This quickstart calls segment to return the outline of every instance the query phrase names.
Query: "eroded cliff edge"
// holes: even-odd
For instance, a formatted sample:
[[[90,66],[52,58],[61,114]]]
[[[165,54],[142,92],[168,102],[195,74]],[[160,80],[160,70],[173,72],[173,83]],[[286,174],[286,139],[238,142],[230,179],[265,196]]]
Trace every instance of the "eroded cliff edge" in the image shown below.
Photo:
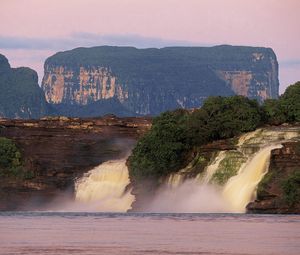
[[[45,72],[42,85],[47,100],[59,112],[63,110],[63,115],[76,116],[90,116],[102,114],[103,109],[109,108],[111,113],[124,116],[133,115],[155,115],[167,110],[178,108],[198,108],[208,96],[227,96],[237,94],[262,101],[268,98],[277,98],[279,85],[278,78],[278,65],[275,53],[270,48],[229,46],[225,45],[213,47],[171,47],[159,49],[138,49],[131,47],[111,47],[107,46],[90,48],[79,48],[72,50],[58,53],[47,59],[45,63]],[[90,112],[97,107],[98,111]],[[101,107],[96,106],[101,102]]]
[[[29,178],[15,178],[1,177],[0,184],[0,210],[23,210],[37,208],[49,203],[56,198],[66,196],[72,197],[74,194],[74,180],[81,176],[89,170],[105,161],[125,157],[135,143],[139,136],[148,130],[151,124],[151,120],[146,118],[118,118],[114,116],[107,116],[102,118],[86,119],[79,119],[60,117],[45,118],[38,120],[18,120],[0,119],[0,137],[5,137],[13,140],[21,152],[24,164],[24,168],[28,173]]]
[[[285,187],[286,184],[293,179],[295,183],[291,183],[291,185],[300,186],[299,174],[297,178],[292,178],[296,173],[300,174],[300,142],[294,143],[284,143],[282,148],[273,150],[271,153],[271,158],[268,172],[258,187],[257,195],[257,199],[246,207],[249,213],[300,213],[300,202],[297,197],[297,194],[292,189],[295,187]],[[291,194],[284,194],[288,192]]]

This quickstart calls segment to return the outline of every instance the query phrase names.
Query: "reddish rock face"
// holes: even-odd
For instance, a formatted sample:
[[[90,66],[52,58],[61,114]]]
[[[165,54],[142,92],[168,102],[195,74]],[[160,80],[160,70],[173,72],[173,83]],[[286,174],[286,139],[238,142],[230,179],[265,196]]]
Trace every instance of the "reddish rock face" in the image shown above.
[[[250,203],[247,207],[247,211],[250,213],[300,213],[300,201],[293,206],[288,206],[288,205],[284,198],[284,194],[282,186],[284,180],[292,173],[296,170],[299,170],[300,162],[300,142],[296,143],[285,143],[282,148],[273,150],[271,154],[270,164],[268,174],[270,176],[268,181],[262,187],[258,189],[257,198],[254,202]]]
[[[45,68],[45,74],[42,85],[45,92],[46,99],[49,103],[56,104],[68,101],[74,102],[80,105],[85,105],[92,101],[96,101],[116,97],[121,102],[128,98],[128,91],[123,91],[122,85],[117,82],[117,79],[107,67],[93,67],[89,68],[81,67],[76,72],[70,67],[59,66],[52,68],[46,65]],[[75,86],[74,78],[77,83],[80,86]],[[67,92],[69,88],[69,93]]]
[[[11,210],[30,209],[32,205],[40,205],[48,203],[57,196],[73,196],[74,180],[92,168],[107,160],[120,158],[126,156],[134,145],[138,137],[151,127],[151,120],[146,118],[117,118],[113,116],[108,116],[103,118],[85,119],[74,119],[61,117],[53,118],[46,118],[39,120],[16,120],[0,119],[0,136],[9,138],[15,141],[18,147],[21,151],[26,169],[34,173],[34,178],[26,180],[8,179],[2,179],[0,182],[0,210]]]

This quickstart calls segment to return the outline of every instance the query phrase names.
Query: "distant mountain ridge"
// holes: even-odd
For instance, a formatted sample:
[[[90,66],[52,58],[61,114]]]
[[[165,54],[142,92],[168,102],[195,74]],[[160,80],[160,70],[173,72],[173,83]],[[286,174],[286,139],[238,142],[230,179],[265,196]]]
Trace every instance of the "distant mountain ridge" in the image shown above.
[[[261,102],[268,98],[277,98],[279,89],[278,74],[278,65],[275,53],[269,48],[221,45],[213,47],[170,47],[159,49],[152,48],[146,49],[137,49],[133,47],[122,47],[102,46],[90,48],[79,48],[68,51],[57,53],[47,59],[44,66],[45,70],[41,88],[38,85],[36,72],[29,68],[11,68],[6,58],[0,54],[0,117],[15,118],[39,118],[46,115],[62,115],[74,117],[91,117],[112,114],[120,116],[131,116],[156,115],[164,111],[179,108],[199,108],[208,96],[228,96],[236,94],[255,99]]]
[[[13,118],[22,118],[26,119],[33,118],[39,118],[46,115],[50,113],[49,106],[45,100],[45,96],[42,89],[38,86],[38,77],[36,71],[26,67],[15,68],[11,68],[7,59],[5,56],[0,54],[0,117]]]
[[[279,85],[278,78],[278,65],[275,53],[270,48],[235,46],[224,45],[212,47],[170,47],[159,49],[152,48],[146,49],[138,49],[131,47],[118,47],[104,46],[89,48],[80,48],[58,53],[48,58],[45,63],[45,72],[42,85],[47,101],[56,106],[60,104],[84,107],[88,109],[90,105],[96,102],[114,98],[123,108],[122,112],[129,112],[135,115],[156,115],[163,111],[179,108],[192,108],[199,107],[208,96],[227,96],[237,94],[262,101],[268,98],[277,98]],[[119,114],[120,110],[115,110],[114,114]]]

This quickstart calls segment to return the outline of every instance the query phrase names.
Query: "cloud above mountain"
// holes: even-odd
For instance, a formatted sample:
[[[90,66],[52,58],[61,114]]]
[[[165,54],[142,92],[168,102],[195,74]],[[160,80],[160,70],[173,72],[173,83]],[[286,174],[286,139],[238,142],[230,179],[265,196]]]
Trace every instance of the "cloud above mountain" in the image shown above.
[[[102,35],[94,33],[81,32],[77,32],[65,37],[40,38],[36,37],[3,36],[0,36],[0,49],[18,49],[41,50],[64,50],[73,48],[78,47],[89,47],[102,45],[123,46],[133,46],[139,48],[157,47],[158,48],[169,46],[196,46],[196,44],[191,42],[178,40],[169,40],[160,38],[150,37],[145,37],[140,35],[128,34],[120,35],[114,34]],[[207,44],[197,44],[197,46],[210,46]]]

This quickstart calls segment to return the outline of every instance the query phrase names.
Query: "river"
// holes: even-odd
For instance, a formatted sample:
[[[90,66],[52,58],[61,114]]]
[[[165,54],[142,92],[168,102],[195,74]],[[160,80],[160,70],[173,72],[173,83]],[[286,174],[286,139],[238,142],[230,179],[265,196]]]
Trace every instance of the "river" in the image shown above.
[[[69,254],[92,255],[107,254],[111,255],[118,254],[122,255],[149,254],[185,254],[250,255],[254,254],[269,255],[300,255],[300,215],[258,215],[236,214],[184,214],[122,213],[92,213],[34,212],[1,212],[0,217],[0,255],[36,254],[59,255]]]

